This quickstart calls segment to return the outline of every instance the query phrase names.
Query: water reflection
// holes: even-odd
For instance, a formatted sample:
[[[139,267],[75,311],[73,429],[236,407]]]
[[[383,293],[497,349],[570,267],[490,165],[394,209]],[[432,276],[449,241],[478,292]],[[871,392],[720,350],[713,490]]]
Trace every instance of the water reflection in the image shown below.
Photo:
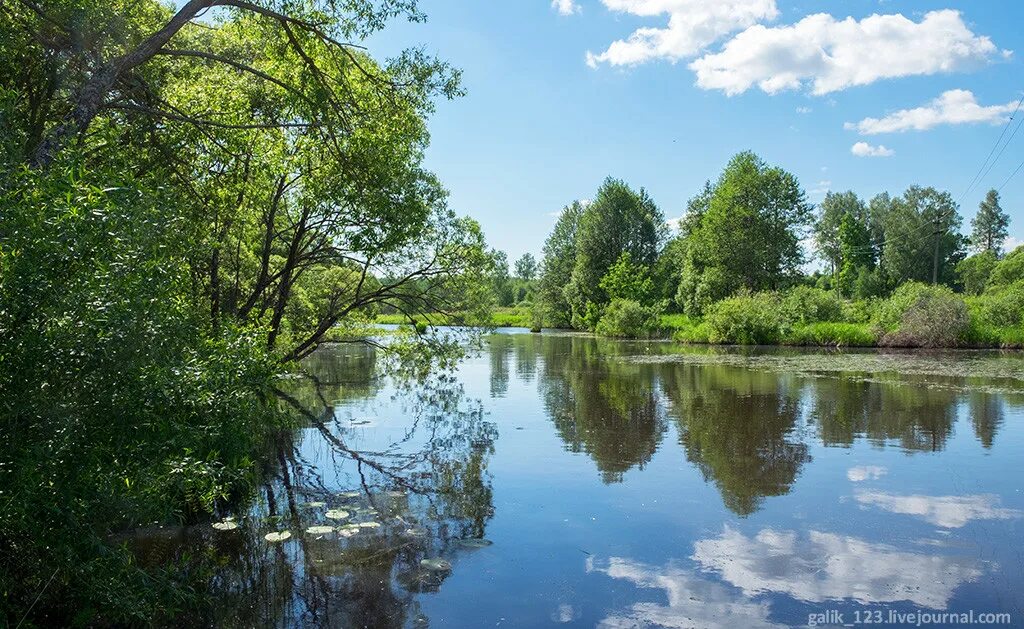
[[[673,413],[678,418],[680,439],[688,460],[697,465],[706,479],[714,482],[721,492],[724,503],[738,515],[745,516],[756,511],[765,497],[786,494],[805,463],[811,460],[807,445],[799,441],[794,432],[801,408],[799,398],[793,394],[790,383],[781,381],[777,374],[750,371],[730,366],[695,366],[681,365],[669,370],[663,379],[666,395],[672,401]]]
[[[700,627],[709,629],[743,627],[758,629],[784,626],[769,621],[770,605],[765,601],[755,601],[735,589],[707,579],[693,572],[674,565],[655,567],[625,558],[611,557],[607,561],[588,559],[586,567],[588,572],[605,573],[609,578],[626,580],[638,588],[662,590],[667,600],[666,605],[650,602],[634,603],[625,610],[614,612],[600,621],[599,626],[609,628],[663,627],[685,629]]]
[[[863,506],[880,508],[891,513],[917,516],[930,523],[945,528],[961,528],[973,520],[1008,519],[1021,517],[1022,512],[1001,507],[999,496],[991,494],[951,496],[900,495],[884,492],[857,492],[855,496],[856,501]]]
[[[850,599],[864,604],[909,601],[922,607],[945,609],[953,593],[961,584],[978,579],[983,574],[976,562],[960,557],[912,553],[855,537],[811,530],[805,534],[764,528],[751,538],[727,526],[718,537],[697,541],[692,558],[704,569],[711,571],[749,595],[771,592],[784,594],[805,602]]]
[[[866,438],[878,446],[894,441],[907,451],[937,451],[943,449],[951,433],[956,417],[957,392],[953,389],[930,386],[913,386],[906,383],[867,380],[855,374],[841,374],[832,379],[812,382],[810,386],[812,401],[812,419],[819,424],[821,440],[827,445],[851,445],[857,438]]]
[[[214,608],[185,613],[185,624],[228,626],[535,626],[549,623],[615,627],[776,627],[804,622],[808,608],[823,604],[876,604],[957,610],[1020,602],[1019,528],[1024,511],[1011,470],[1021,459],[1024,395],[1010,391],[1008,377],[968,381],[963,367],[914,356],[909,374],[892,374],[898,358],[856,358],[891,371],[839,371],[846,356],[682,350],[673,344],[606,341],[584,335],[498,335],[458,374],[411,380],[383,377],[372,349],[341,345],[313,355],[305,365],[311,376],[281,381],[281,403],[296,414],[298,425],[269,444],[259,497],[234,511],[239,529],[215,532],[209,524],[136,532],[134,543],[147,566],[186,563],[208,580]],[[288,530],[293,536],[280,544],[266,541],[265,533]],[[995,369],[1009,374],[1012,362],[1000,356]],[[987,364],[972,357],[971,369]]]
[[[642,469],[658,448],[665,430],[664,413],[657,394],[653,365],[614,360],[614,355],[627,345],[584,336],[568,336],[543,344],[543,375],[538,384],[548,415],[569,451],[587,453],[592,457],[605,483],[621,482],[625,472],[635,467]]]
[[[211,621],[224,626],[308,625],[321,626],[362,626],[371,618],[375,627],[401,627],[428,623],[416,595],[437,590],[458,567],[458,558],[485,546],[486,525],[493,515],[491,476],[487,469],[497,432],[493,424],[483,420],[483,406],[466,398],[460,385],[445,375],[412,382],[385,383],[376,370],[374,350],[357,346],[335,349],[352,360],[321,352],[306,364],[311,377],[283,382],[278,393],[282,403],[299,417],[303,428],[279,435],[265,477],[262,499],[255,503],[236,531],[218,533],[215,540],[226,542],[221,569],[216,570],[211,594],[218,602]],[[276,544],[262,540],[264,532],[289,530],[292,538]]]

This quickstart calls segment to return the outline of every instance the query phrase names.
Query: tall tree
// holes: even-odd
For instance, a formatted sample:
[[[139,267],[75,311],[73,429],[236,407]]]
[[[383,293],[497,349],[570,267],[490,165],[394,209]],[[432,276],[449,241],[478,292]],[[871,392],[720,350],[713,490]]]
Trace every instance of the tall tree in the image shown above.
[[[932,282],[934,277],[937,282],[951,284],[956,281],[955,266],[964,256],[964,238],[958,232],[962,220],[958,212],[958,208],[949,192],[941,192],[931,187],[911,186],[900,197],[893,199],[888,213],[884,219],[884,241],[881,266],[890,287],[909,281]]]
[[[870,271],[874,265],[874,259],[871,244],[869,227],[863,217],[858,217],[852,211],[843,214],[838,233],[839,239],[841,264],[837,282],[842,295],[851,296],[855,295],[857,282],[864,271]]]
[[[649,268],[655,263],[666,233],[665,221],[661,212],[643,188],[636,192],[621,180],[607,178],[600,187],[593,202],[587,206],[581,218],[576,236],[576,260],[566,292],[571,309],[573,326],[579,328],[591,328],[596,324],[600,311],[609,301],[608,293],[600,286],[601,279],[624,253],[629,253],[632,263]]]
[[[534,257],[531,253],[526,253],[516,260],[514,267],[516,276],[520,279],[530,282],[535,279],[537,271],[537,263]]]
[[[811,217],[811,209],[796,178],[781,168],[770,166],[752,152],[744,152],[733,157],[715,184],[705,212],[688,237],[689,245],[678,300],[690,314],[698,314],[710,303],[727,296],[740,288],[758,290],[779,288],[797,274],[803,259],[800,241]]]
[[[813,237],[819,253],[829,264],[833,274],[840,272],[842,268],[842,247],[840,233],[843,218],[849,214],[854,216],[858,223],[866,223],[868,212],[867,207],[861,199],[852,191],[838,193],[834,192],[828,192],[819,207],[819,214],[813,225]]]
[[[978,252],[992,252],[998,256],[1001,252],[1001,248],[1008,235],[1009,216],[1001,209],[999,192],[993,189],[988,191],[985,199],[980,203],[978,212],[972,220],[971,246]]]
[[[568,327],[571,323],[571,310],[565,292],[567,280],[571,275],[575,264],[577,248],[576,243],[579,222],[586,207],[578,200],[563,209],[551,233],[545,241],[543,252],[544,256],[541,264],[539,294],[547,325],[554,327]]]

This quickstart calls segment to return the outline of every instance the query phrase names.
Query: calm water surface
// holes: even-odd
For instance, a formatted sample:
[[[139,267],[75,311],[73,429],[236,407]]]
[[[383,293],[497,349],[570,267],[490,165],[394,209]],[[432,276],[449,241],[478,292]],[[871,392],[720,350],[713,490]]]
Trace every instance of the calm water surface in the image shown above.
[[[319,352],[308,365],[318,382],[288,381],[289,403],[303,410],[305,427],[280,439],[267,486],[235,532],[196,527],[163,544],[142,545],[155,561],[207,552],[219,566],[210,588],[222,603],[216,623],[229,626],[524,627],[559,625],[625,627],[778,627],[807,625],[809,614],[837,610],[851,623],[857,610],[1011,612],[1014,626],[1024,625],[1024,356],[991,354],[900,354],[688,349],[668,343],[617,342],[567,334],[497,334],[453,376],[415,384],[377,376],[371,351],[344,345]],[[287,530],[292,537],[282,543],[266,542],[264,533]],[[319,524],[333,531],[306,533]]]

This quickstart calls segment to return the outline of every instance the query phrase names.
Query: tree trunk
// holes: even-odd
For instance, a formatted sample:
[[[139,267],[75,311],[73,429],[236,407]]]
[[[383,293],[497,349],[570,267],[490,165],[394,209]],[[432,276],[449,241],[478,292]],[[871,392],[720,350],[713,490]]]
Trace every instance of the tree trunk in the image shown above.
[[[103,65],[91,75],[79,91],[72,111],[44,137],[36,149],[32,158],[32,166],[36,168],[46,168],[67,145],[70,139],[86,132],[94,119],[103,107],[109,93],[120,78],[155,55],[178,31],[202,10],[216,4],[217,0],[190,0],[159,30],[151,35],[130,52]]]

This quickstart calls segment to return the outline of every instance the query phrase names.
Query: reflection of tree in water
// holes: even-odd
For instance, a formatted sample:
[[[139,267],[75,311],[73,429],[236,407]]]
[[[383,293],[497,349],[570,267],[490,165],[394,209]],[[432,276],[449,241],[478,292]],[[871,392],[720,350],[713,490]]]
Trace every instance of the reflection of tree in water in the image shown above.
[[[993,445],[995,435],[1004,418],[1003,404],[999,397],[990,393],[978,392],[971,392],[969,400],[970,411],[972,424],[976,436],[984,448],[990,449]]]
[[[605,483],[620,482],[624,472],[636,466],[643,467],[658,449],[665,427],[654,384],[654,366],[647,364],[618,360],[614,357],[625,346],[620,342],[610,342],[590,337],[578,336],[553,337],[546,337],[541,345],[543,353],[543,373],[539,386],[548,413],[567,448],[573,452],[586,452],[593,458]]]
[[[513,349],[513,336],[504,334],[494,334],[489,337],[487,349],[490,360],[490,397],[504,397],[507,393],[510,375],[509,364]]]
[[[528,382],[532,381],[536,375],[537,363],[537,359],[540,353],[540,348],[545,339],[539,334],[519,334],[513,336],[515,349],[516,374],[519,379]]]
[[[282,382],[279,392],[284,406],[294,411],[303,428],[280,435],[272,450],[261,499],[239,530],[212,536],[216,542],[235,541],[223,548],[200,545],[201,552],[214,553],[211,599],[217,601],[215,618],[201,620],[220,626],[288,625],[401,627],[425,623],[415,598],[417,592],[436,590],[450,572],[424,569],[419,562],[427,558],[452,559],[460,553],[473,551],[464,547],[466,538],[482,538],[493,512],[491,486],[487,465],[497,434],[493,425],[485,421],[480,403],[470,403],[452,377],[441,375],[397,385],[389,402],[403,413],[402,434],[394,443],[357,448],[349,445],[349,434],[335,414],[335,403],[374,398],[385,386],[377,379],[372,348],[349,349],[346,360],[320,356],[307,365],[314,378]],[[321,438],[333,466],[351,471],[356,486],[338,487],[338,471],[303,458],[302,439]],[[262,534],[275,529],[289,529],[293,538],[284,544],[265,544]],[[312,535],[305,532],[310,525],[345,526],[351,531]],[[344,521],[326,520],[326,508],[340,508],[351,514]],[[375,523],[380,526],[354,527],[358,522]]]
[[[952,431],[956,416],[957,393],[950,388],[931,387],[915,382],[882,382],[866,379],[863,375],[843,373],[834,378],[824,378],[810,381],[812,401],[811,419],[818,424],[821,437],[825,445],[851,445],[857,437],[865,437],[878,446],[895,440],[907,451],[937,451],[943,449]]]
[[[698,466],[706,479],[716,483],[727,508],[744,517],[758,510],[764,497],[787,494],[803,464],[810,461],[807,445],[790,437],[800,413],[800,401],[778,374],[720,365],[710,366],[680,365],[664,365],[662,380],[666,395],[672,402],[671,412],[679,421],[681,442],[685,449],[687,459]]]

